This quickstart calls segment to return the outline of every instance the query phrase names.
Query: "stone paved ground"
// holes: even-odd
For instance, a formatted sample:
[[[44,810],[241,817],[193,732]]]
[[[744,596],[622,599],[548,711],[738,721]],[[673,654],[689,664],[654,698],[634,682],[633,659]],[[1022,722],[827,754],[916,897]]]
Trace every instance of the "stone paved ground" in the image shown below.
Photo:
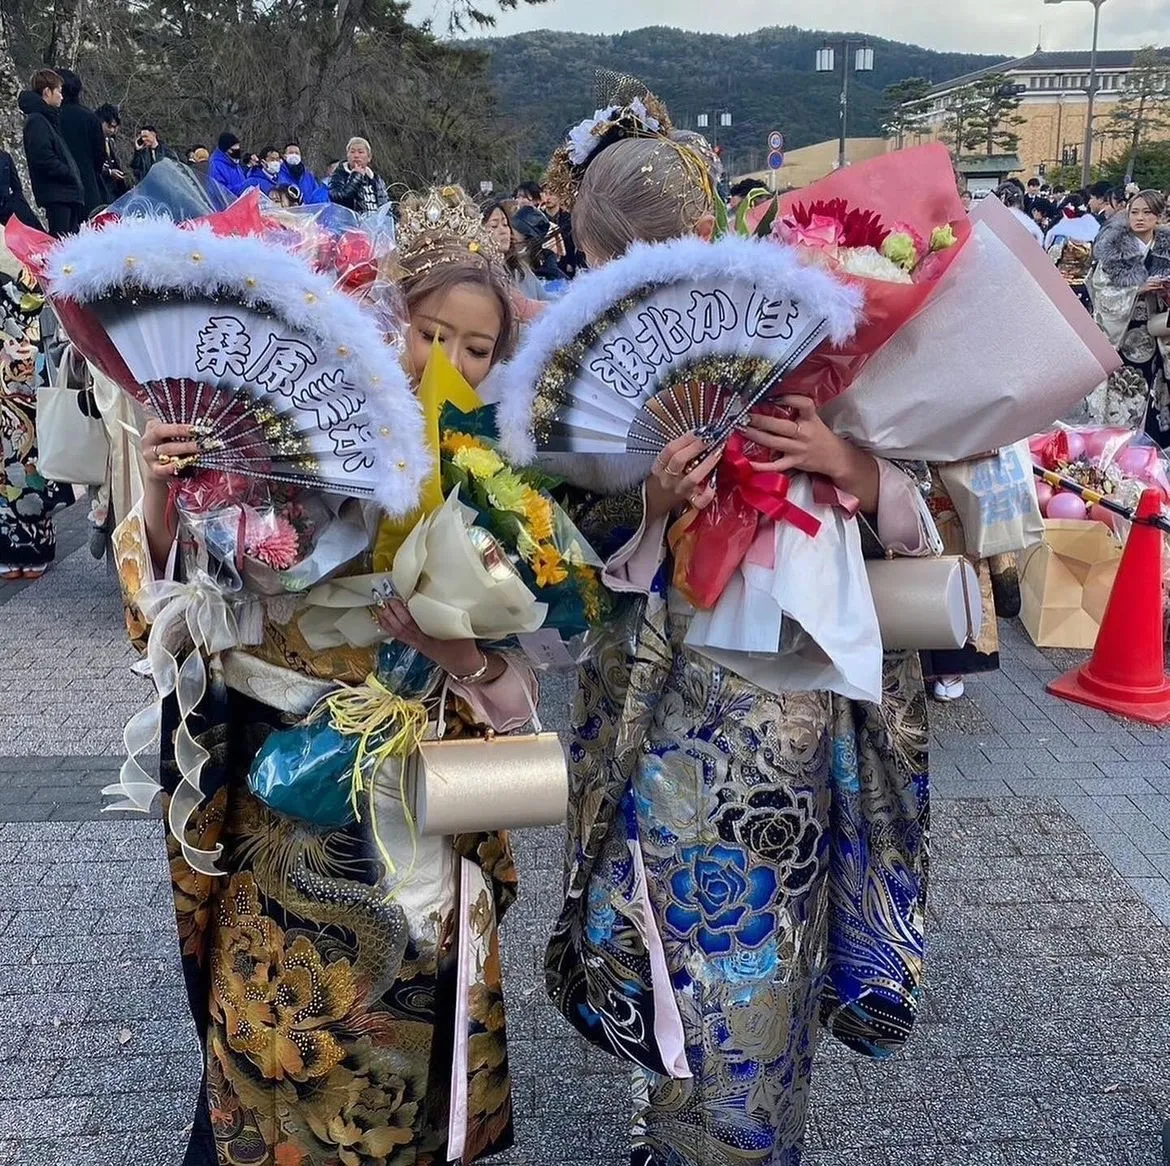
[[[1170,738],[1044,697],[1043,680],[1069,661],[1032,648],[1018,631],[1004,627],[1004,670],[970,684],[972,699],[935,712],[934,787],[936,798],[930,915],[929,979],[923,1021],[903,1056],[874,1066],[825,1043],[815,1085],[807,1166],[1159,1166],[1158,1134],[1170,1104]],[[0,590],[0,1078],[0,1166],[178,1166],[199,1063],[175,958],[159,822],[99,817],[100,788],[117,774],[121,721],[145,698],[144,683],[130,675],[112,583],[81,547],[79,514],[64,521],[63,562],[35,586]],[[544,1001],[539,978],[542,940],[557,905],[560,848],[556,830],[520,839],[523,893],[504,933],[519,1141],[505,1166],[618,1166],[623,1160],[626,1076],[613,1062],[574,1039]],[[550,706],[564,707],[564,690],[545,695]]]

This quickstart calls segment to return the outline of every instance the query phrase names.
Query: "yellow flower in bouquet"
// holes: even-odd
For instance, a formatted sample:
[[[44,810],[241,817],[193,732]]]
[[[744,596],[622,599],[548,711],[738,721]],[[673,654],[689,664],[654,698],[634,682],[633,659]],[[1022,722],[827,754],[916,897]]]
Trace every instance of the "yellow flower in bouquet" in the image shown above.
[[[530,487],[525,487],[521,502],[521,512],[533,539],[542,543],[551,540],[553,535],[553,514],[550,502]]]
[[[453,457],[454,464],[471,476],[484,479],[491,478],[505,468],[503,462],[495,452],[489,449],[468,446],[459,450]]]
[[[465,449],[484,449],[488,448],[481,440],[467,434],[450,431],[443,435],[441,446],[442,453],[452,456]]]
[[[552,586],[561,583],[568,577],[568,573],[558,552],[555,547],[547,544],[538,547],[537,552],[530,564],[535,574],[537,585],[541,587]]]

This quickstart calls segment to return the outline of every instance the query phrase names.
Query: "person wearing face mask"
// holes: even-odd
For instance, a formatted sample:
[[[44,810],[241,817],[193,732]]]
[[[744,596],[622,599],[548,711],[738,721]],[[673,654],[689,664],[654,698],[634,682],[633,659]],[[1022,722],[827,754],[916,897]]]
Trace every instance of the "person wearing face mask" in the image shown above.
[[[277,185],[282,161],[281,153],[274,146],[267,146],[258,155],[259,160],[257,164],[249,167],[245,179],[245,186],[258,188],[263,194],[270,195]]]
[[[300,145],[294,141],[287,144],[284,149],[282,162],[279,169],[277,181],[277,186],[294,187],[299,191],[302,204],[322,204],[330,202],[328,187],[317,179],[310,169],[304,163]]]
[[[229,192],[237,196],[242,194],[247,184],[246,177],[241,161],[242,149],[238,136],[230,132],[224,132],[219,138],[216,150],[212,153],[208,165],[208,176],[216,181]]]

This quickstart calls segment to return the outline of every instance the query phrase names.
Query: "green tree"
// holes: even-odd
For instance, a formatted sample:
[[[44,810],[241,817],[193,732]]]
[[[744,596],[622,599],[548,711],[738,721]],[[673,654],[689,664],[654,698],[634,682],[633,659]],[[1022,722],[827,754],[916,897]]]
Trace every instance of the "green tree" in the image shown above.
[[[1144,189],[1152,188],[1164,191],[1170,189],[1170,141],[1144,142],[1136,151],[1126,151],[1100,167],[1100,177],[1119,186],[1134,180]]]
[[[966,150],[972,150],[980,146],[984,138],[984,128],[979,119],[982,107],[974,86],[967,86],[950,93],[945,100],[944,115],[939,138],[950,146],[955,156],[959,156]]]
[[[1013,154],[1019,146],[1019,136],[1013,128],[1024,124],[1025,119],[1017,113],[1022,97],[1015,84],[1004,74],[998,73],[983,78],[972,86],[975,111],[971,123],[972,130],[980,139],[979,145],[989,157],[998,153]]]
[[[922,125],[926,110],[925,100],[932,87],[931,82],[921,77],[909,77],[888,86],[883,92],[882,129],[887,136],[895,138],[898,149],[903,147],[906,138]]]
[[[1124,182],[1132,181],[1140,146],[1152,131],[1170,129],[1170,61],[1150,45],[1137,52],[1124,90],[1103,121],[1103,132],[1108,137],[1124,137],[1128,142]]]

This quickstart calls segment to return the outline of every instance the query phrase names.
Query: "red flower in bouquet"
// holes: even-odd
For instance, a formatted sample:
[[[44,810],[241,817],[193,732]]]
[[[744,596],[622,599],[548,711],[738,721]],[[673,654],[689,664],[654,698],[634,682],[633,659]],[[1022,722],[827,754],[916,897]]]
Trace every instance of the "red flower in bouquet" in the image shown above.
[[[838,245],[848,248],[871,247],[879,251],[890,232],[883,224],[879,215],[874,211],[856,206],[850,206],[843,197],[826,200],[816,200],[808,204],[796,204],[784,215],[783,220],[791,226],[800,229],[811,227],[815,220],[829,220],[837,224],[839,230]]]
[[[373,244],[369,237],[361,231],[350,230],[345,232],[337,242],[334,260],[336,272],[340,278],[342,286],[347,290],[357,290],[375,279],[377,272],[376,258]]]

